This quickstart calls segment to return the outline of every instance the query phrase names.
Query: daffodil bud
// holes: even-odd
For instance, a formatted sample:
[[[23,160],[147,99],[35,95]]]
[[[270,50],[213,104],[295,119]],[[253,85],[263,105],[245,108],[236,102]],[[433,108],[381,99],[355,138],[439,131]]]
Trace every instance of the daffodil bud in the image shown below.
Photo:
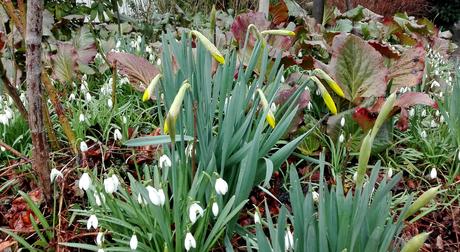
[[[193,30],[189,33],[192,35],[193,35],[198,38],[205,47],[211,54],[214,59],[221,64],[225,64],[225,60],[223,56],[215,46],[215,45],[210,42],[204,35],[199,32],[195,30]]]
[[[313,76],[311,77],[310,77],[317,85],[319,91],[322,96],[325,103],[328,108],[331,112],[333,114],[337,114],[337,108],[335,104],[335,103],[330,95],[327,90],[318,78],[314,76]]]
[[[262,45],[262,48],[265,48],[266,46],[266,42],[262,35],[259,31],[257,27],[253,24],[250,24],[248,27],[248,31],[253,33],[257,38],[257,39],[261,41]]]
[[[263,35],[269,35],[286,36],[295,36],[296,34],[295,32],[288,30],[284,29],[280,29],[278,30],[265,30],[260,33]]]
[[[404,216],[404,220],[405,219],[417,212],[420,209],[426,205],[433,199],[434,199],[437,194],[440,187],[441,186],[437,186],[428,190],[425,192],[410,205],[407,211]]]
[[[424,244],[430,233],[428,233],[424,232],[415,236],[408,241],[402,249],[401,252],[416,252],[420,250]]]
[[[366,172],[367,165],[370,157],[372,147],[373,139],[372,134],[373,130],[371,130],[366,136],[363,140],[360,150],[360,152],[358,162],[358,166],[356,182],[358,186],[362,185],[364,181],[364,176]]]
[[[173,102],[169,110],[166,118],[164,124],[164,133],[169,134],[173,142],[175,141],[175,136],[176,132],[175,129],[175,125],[177,118],[179,115],[182,103],[184,99],[186,90],[190,88],[191,86],[187,80],[185,80],[182,85],[173,101]]]
[[[150,99],[153,95],[155,88],[159,82],[162,76],[161,74],[157,74],[151,81],[149,85],[145,90],[142,98],[142,102],[143,100],[144,102]]]
[[[276,120],[275,119],[274,114],[271,108],[268,104],[268,102],[262,90],[261,89],[257,89],[260,98],[260,102],[264,110],[268,110],[268,112],[266,118],[267,123],[273,128],[274,128],[276,124]]]
[[[316,69],[313,71],[316,76],[326,81],[330,87],[335,93],[341,97],[343,97],[345,96],[343,91],[336,81],[335,81],[325,72],[321,69]]]

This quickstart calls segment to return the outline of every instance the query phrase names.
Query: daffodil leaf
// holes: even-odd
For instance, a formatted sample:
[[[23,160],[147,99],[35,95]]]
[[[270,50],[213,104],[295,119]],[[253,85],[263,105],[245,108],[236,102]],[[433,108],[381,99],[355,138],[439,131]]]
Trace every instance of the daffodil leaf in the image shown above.
[[[124,145],[131,147],[145,146],[150,145],[158,145],[171,143],[172,141],[169,135],[161,135],[159,136],[146,136],[133,139],[129,140],[124,143]],[[188,136],[184,136],[183,140],[181,135],[176,135],[175,137],[175,141],[192,141],[194,137]]]

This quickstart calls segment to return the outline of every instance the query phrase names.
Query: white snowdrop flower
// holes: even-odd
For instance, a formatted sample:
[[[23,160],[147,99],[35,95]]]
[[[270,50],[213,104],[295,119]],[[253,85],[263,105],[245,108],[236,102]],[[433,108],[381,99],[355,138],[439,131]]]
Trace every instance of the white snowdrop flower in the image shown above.
[[[131,42],[130,40],[130,46],[133,48],[137,47],[137,41],[132,40]]]
[[[119,39],[116,43],[116,47],[115,45],[116,49],[119,49],[121,46],[121,42]]]
[[[0,146],[0,149],[2,152],[6,151],[5,147],[4,146]]]
[[[437,77],[439,75],[439,71],[437,70],[436,69],[434,73]]]
[[[79,116],[79,120],[80,122],[84,122],[86,118],[85,119],[85,115],[81,113]]]
[[[90,230],[92,226],[95,229],[97,229],[98,225],[98,220],[96,216],[95,215],[91,215],[87,221],[87,230]]]
[[[91,94],[89,92],[85,94],[85,101],[87,102],[91,102],[92,98]]]
[[[170,158],[166,155],[165,154],[161,156],[159,160],[159,166],[160,168],[167,167],[171,167],[172,165]]]
[[[321,91],[318,87],[318,90],[317,88],[315,93],[317,96],[321,95]]]
[[[104,233],[102,232],[98,232],[96,239],[96,244],[99,246],[101,246],[103,242],[104,238]]]
[[[185,155],[191,158],[193,153],[193,144],[189,144],[186,148],[185,151]]]
[[[56,179],[58,177],[59,177],[63,178],[63,174],[58,170],[54,168],[53,168],[50,173],[50,179],[52,184]]]
[[[314,202],[319,202],[319,193],[315,191],[313,191],[312,194],[312,198]]]
[[[137,40],[136,41],[137,43],[141,43],[142,41],[142,37],[141,36],[137,36]]]
[[[282,84],[283,83],[285,82],[285,78],[284,75],[282,75],[280,80]]]
[[[221,195],[225,195],[227,193],[228,189],[228,185],[226,181],[221,178],[218,178],[215,183],[215,189],[217,194]]]
[[[145,51],[149,54],[152,54],[153,52],[152,48],[150,46],[146,46],[146,47]]]
[[[86,81],[82,81],[80,88],[80,91],[83,93],[87,93],[88,91],[88,85]]]
[[[443,92],[440,92],[439,95],[440,98],[444,97],[443,96]]]
[[[6,115],[7,114],[0,114],[0,123],[4,125],[8,125],[9,123],[9,121]]]
[[[6,108],[5,110],[5,114],[8,119],[12,119],[13,117],[13,113],[11,109],[10,108]]]
[[[212,205],[212,212],[215,217],[217,217],[217,216],[219,212],[219,207],[217,203],[218,202],[214,202]]]
[[[436,110],[435,114],[436,116],[440,116],[440,111],[438,110]]]
[[[389,178],[391,178],[393,174],[393,170],[394,169],[390,168],[389,169],[387,172],[388,179]]]
[[[154,62],[155,60],[155,55],[153,54],[149,54],[148,59],[150,62]]]
[[[165,202],[165,197],[164,193],[162,189],[158,190],[151,186],[147,186],[146,188],[149,194],[149,198],[152,203],[157,206],[163,206]]]
[[[439,119],[439,120],[441,124],[445,122],[445,119],[443,115],[441,115]]]
[[[129,242],[131,250],[136,250],[138,245],[138,240],[136,235],[134,234],[133,234],[130,240],[130,244]]]
[[[100,248],[96,251],[99,252],[103,252],[105,251],[101,248]]]
[[[290,230],[288,229],[286,230],[285,239],[284,237],[285,241],[285,251],[287,251],[294,248],[294,239],[292,234]]]
[[[117,191],[118,187],[117,182],[116,183],[112,177],[107,177],[109,178],[104,179],[104,188],[106,193],[111,194]]]
[[[432,168],[431,172],[430,170],[430,178],[432,179],[436,179],[437,177],[437,170],[435,168]]]
[[[75,94],[73,92],[71,95],[70,93],[68,100],[70,101],[74,101],[76,98]]]
[[[127,117],[125,116],[123,116],[122,119],[123,124],[127,124]]]
[[[86,152],[88,149],[88,147],[85,141],[81,141],[83,142],[80,142],[80,148],[81,152]]]
[[[254,222],[255,224],[260,223],[261,223],[260,220],[260,216],[258,212],[256,211],[254,214]]]
[[[340,135],[338,141],[339,139],[339,143],[343,143],[345,139],[345,136],[342,134]]]
[[[90,177],[87,172],[83,173],[79,180],[78,184],[79,188],[86,191],[87,190],[88,190],[92,182]]]
[[[441,87],[440,86],[439,82],[435,81],[437,80],[434,80],[431,85],[431,88]]]
[[[142,204],[147,205],[148,203],[144,197],[139,193],[137,199],[139,204]]]
[[[345,125],[345,117],[342,117],[340,121],[341,128],[342,127],[346,126]]]
[[[25,105],[27,102],[27,97],[25,93],[21,93],[20,98],[20,99]]]
[[[184,245],[186,250],[187,251],[188,251],[192,248],[196,248],[196,243],[195,239],[191,233],[189,232],[188,232],[185,237]]]
[[[357,181],[357,175],[358,175],[356,171],[353,175],[353,181],[357,182],[355,181]]]
[[[277,107],[275,103],[271,103],[270,109],[274,114],[277,110]]]
[[[425,139],[427,136],[427,134],[425,130],[423,130],[420,134],[421,137]]]
[[[115,129],[113,135],[114,135],[114,139],[115,141],[122,140],[123,137],[122,134],[119,129]]]
[[[430,125],[431,128],[435,128],[439,126],[438,125],[435,121],[436,120],[431,120]]]
[[[421,117],[426,117],[427,113],[425,109],[423,109],[421,113]]]
[[[95,200],[95,202],[97,206],[101,206],[102,204],[101,197],[100,197],[98,192],[94,192],[94,195],[93,193]]]
[[[111,98],[110,97],[107,101],[107,104],[110,109],[113,107],[113,102]]]
[[[157,65],[161,65],[161,58],[158,58],[156,62]]]
[[[203,216],[204,211],[199,204],[195,203],[194,203],[190,206],[189,211],[189,218],[192,224],[194,224],[198,218],[198,217]]]
[[[297,58],[302,58],[303,56],[301,49],[300,51],[299,51],[297,56],[299,57]]]

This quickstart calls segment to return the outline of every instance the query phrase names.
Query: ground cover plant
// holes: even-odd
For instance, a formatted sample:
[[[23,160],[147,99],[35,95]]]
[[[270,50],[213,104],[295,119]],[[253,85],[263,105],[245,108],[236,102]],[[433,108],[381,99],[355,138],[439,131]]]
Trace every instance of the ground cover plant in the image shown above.
[[[460,247],[460,109],[460,71],[451,32],[437,26],[427,17],[414,17],[390,8],[379,14],[349,1],[323,5],[324,1],[307,4],[302,1],[238,1],[227,3],[199,1],[194,6],[180,1],[84,1],[68,2],[31,0],[27,1],[0,1],[0,251],[411,251],[457,251]],[[318,6],[324,7],[321,17],[317,16]]]

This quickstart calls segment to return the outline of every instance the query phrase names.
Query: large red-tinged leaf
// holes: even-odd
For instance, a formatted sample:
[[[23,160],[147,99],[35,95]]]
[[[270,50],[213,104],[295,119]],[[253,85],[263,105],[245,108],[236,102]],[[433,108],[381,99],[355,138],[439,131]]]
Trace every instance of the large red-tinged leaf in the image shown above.
[[[6,42],[6,37],[4,32],[2,31],[0,31],[0,53],[2,53],[2,51]]]
[[[51,56],[53,64],[53,76],[62,82],[72,82],[76,71],[78,67],[78,62],[77,64],[78,56],[77,51],[73,45],[67,42],[67,43],[60,42],[56,45],[58,49],[56,54]]]
[[[409,123],[409,114],[406,108],[401,108],[400,117],[396,125],[396,126],[399,130],[404,131],[408,129]]]
[[[277,3],[278,4],[272,5],[270,5],[269,10],[269,14],[271,15],[272,21],[273,24],[278,25],[287,22],[289,17],[289,11],[286,3],[282,0]]]
[[[386,90],[387,82],[386,76],[388,71],[384,65],[384,59],[382,55],[366,42],[362,39],[354,35],[348,34],[341,34],[334,37],[332,48],[333,51],[331,61],[329,65],[330,73],[342,88],[345,94],[345,98],[351,101],[354,101],[361,97],[377,97],[384,96]]]
[[[392,63],[390,69],[389,67],[388,79],[392,81],[391,93],[403,87],[410,87],[418,85],[421,81],[423,76],[425,64],[425,51],[422,44],[418,44],[418,45],[408,50],[403,53],[400,59]]]
[[[119,52],[115,52],[111,51],[107,56],[107,58],[110,64],[116,64],[117,68],[120,72],[122,74],[127,76],[136,89],[143,91],[150,82],[159,72],[157,68],[145,59],[129,53]]]
[[[417,105],[424,105],[431,106],[434,108],[438,108],[437,103],[426,94],[421,92],[407,92],[400,96],[396,101],[394,105],[396,107],[405,108],[409,108],[410,106]]]
[[[380,42],[376,40],[371,40],[367,42],[375,49],[379,52],[386,57],[394,59],[398,59],[401,56],[399,52],[391,47],[391,45],[387,43],[388,44],[383,44]]]
[[[367,131],[372,128],[376,119],[378,115],[377,113],[373,113],[371,112],[366,108],[365,108],[360,107],[356,108],[352,116],[353,120],[355,120],[364,131]]]
[[[93,35],[91,33],[88,28],[84,27],[82,27],[79,31],[74,38],[73,43],[78,55],[78,64],[89,64],[94,58],[97,53],[96,43],[95,43]]]
[[[231,27],[231,31],[234,37],[238,42],[241,49],[244,45],[245,40],[248,26],[253,23],[260,31],[266,30],[270,27],[270,23],[265,17],[264,13],[260,12],[251,12],[245,13],[237,16],[234,21]],[[248,44],[254,46],[256,40],[254,36],[250,33]]]

